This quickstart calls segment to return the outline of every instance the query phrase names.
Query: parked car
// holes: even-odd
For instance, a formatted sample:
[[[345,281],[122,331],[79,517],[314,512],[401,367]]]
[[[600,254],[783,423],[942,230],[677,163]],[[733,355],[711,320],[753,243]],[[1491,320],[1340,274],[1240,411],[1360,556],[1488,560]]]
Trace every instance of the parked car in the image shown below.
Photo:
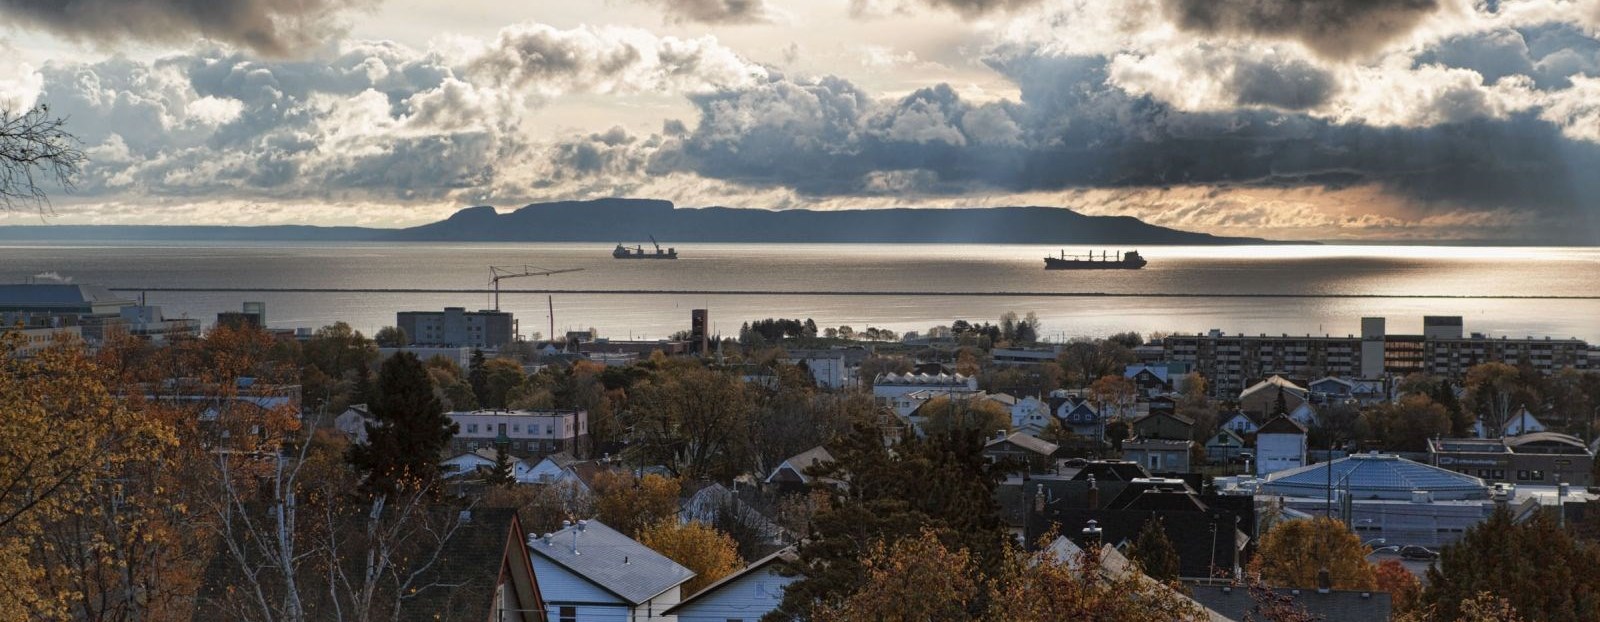
[[[1399,554],[1402,558],[1410,560],[1434,560],[1439,557],[1439,553],[1425,547],[1417,545],[1407,545],[1400,548]]]
[[[1065,466],[1069,467],[1078,468],[1086,467],[1088,464],[1088,460],[1084,458],[1079,457],[1077,458],[1072,458],[1065,461]]]
[[[1232,464],[1238,464],[1240,465],[1248,463],[1254,460],[1254,455],[1250,452],[1241,452],[1236,455],[1231,457],[1228,461]]]

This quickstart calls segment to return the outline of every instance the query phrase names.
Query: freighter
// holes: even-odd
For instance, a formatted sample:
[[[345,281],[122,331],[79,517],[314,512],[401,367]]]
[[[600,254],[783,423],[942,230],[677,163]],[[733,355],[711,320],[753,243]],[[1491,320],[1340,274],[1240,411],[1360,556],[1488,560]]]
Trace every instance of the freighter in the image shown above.
[[[1140,269],[1148,263],[1136,250],[1120,254],[1121,258],[1116,260],[1109,259],[1110,254],[1102,250],[1098,257],[1092,252],[1085,256],[1066,256],[1063,250],[1060,257],[1044,257],[1045,269],[1050,270],[1120,269]]]
[[[613,251],[613,258],[618,259],[678,259],[675,248],[663,249],[654,238],[649,236],[655,248],[654,253],[647,253],[640,245],[631,249],[619,243]]]

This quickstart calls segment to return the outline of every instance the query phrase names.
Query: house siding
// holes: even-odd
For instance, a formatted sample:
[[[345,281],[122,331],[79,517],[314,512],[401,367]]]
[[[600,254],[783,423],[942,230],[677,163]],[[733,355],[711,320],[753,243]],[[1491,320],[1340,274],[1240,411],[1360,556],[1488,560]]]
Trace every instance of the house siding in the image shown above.
[[[598,587],[534,552],[531,556],[538,587],[546,602],[549,622],[562,622],[559,615],[561,606],[571,606],[576,608],[577,622],[632,622],[628,605],[615,595]]]
[[[678,622],[726,622],[730,620],[740,620],[744,622],[754,622],[777,607],[782,598],[784,588],[797,578],[778,575],[775,566],[748,575],[721,587],[711,594],[706,595],[675,611]]]

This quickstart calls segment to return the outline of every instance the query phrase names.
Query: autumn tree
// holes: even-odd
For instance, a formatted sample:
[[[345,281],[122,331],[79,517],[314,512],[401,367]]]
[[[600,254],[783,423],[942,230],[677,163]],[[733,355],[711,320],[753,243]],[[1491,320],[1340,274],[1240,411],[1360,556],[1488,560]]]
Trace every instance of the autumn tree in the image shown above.
[[[1128,558],[1139,563],[1144,573],[1155,579],[1168,582],[1177,580],[1179,576],[1180,559],[1172,543],[1166,534],[1163,521],[1159,516],[1145,521],[1136,539],[1129,549]]]
[[[436,479],[440,456],[458,430],[458,425],[445,415],[441,401],[434,393],[432,382],[421,362],[410,352],[401,352],[390,358],[381,368],[378,381],[379,399],[368,407],[373,419],[366,424],[367,442],[350,447],[350,462],[367,474],[363,486],[369,490],[391,493],[408,486],[430,487]]]
[[[1009,431],[1011,426],[1011,416],[1008,410],[997,402],[984,398],[953,397],[948,395],[939,395],[925,402],[917,411],[926,418],[921,428],[928,433],[941,433],[956,430],[974,430],[985,436],[1000,431]]]
[[[868,569],[862,564],[877,541],[891,549],[902,539],[919,536],[925,528],[937,531],[947,546],[967,550],[981,573],[997,572],[1008,546],[1008,538],[999,520],[994,491],[1002,472],[981,453],[986,436],[975,430],[958,430],[922,438],[908,437],[892,449],[885,447],[878,427],[859,423],[853,432],[829,447],[835,461],[815,467],[813,491],[822,496],[811,522],[810,537],[799,545],[797,560],[785,563],[785,570],[800,577],[786,588],[779,615],[808,617],[815,603],[838,606],[868,578]]]
[[[1540,379],[1537,373],[1504,363],[1492,362],[1476,365],[1466,371],[1464,385],[1466,393],[1463,405],[1465,411],[1476,416],[1486,429],[1493,431],[1499,430],[1520,406],[1535,407],[1544,402],[1539,392]],[[1454,430],[1457,435],[1465,435],[1469,430]]]
[[[1251,563],[1251,571],[1259,574],[1270,586],[1307,589],[1317,588],[1320,570],[1328,569],[1334,589],[1372,591],[1376,585],[1375,569],[1365,558],[1369,552],[1360,539],[1337,520],[1320,516],[1309,519],[1289,520],[1278,523],[1262,537],[1256,556]]]
[[[78,342],[64,341],[20,358],[15,354],[21,340],[15,335],[0,335],[0,615],[23,619],[65,619],[87,597],[126,598],[126,594],[76,593],[79,586],[51,574],[72,569],[53,566],[60,559],[40,553],[48,534],[61,535],[52,528],[102,509],[85,507],[86,503],[111,499],[101,493],[134,464],[166,450],[175,440],[170,427],[119,400],[105,383],[109,372],[95,363]],[[77,543],[67,543],[94,559],[94,571],[122,572],[130,569],[119,556],[133,553],[124,549],[82,550]],[[84,535],[105,534],[95,529]]]
[[[667,557],[694,572],[694,578],[683,584],[683,597],[687,598],[709,585],[743,568],[745,561],[739,556],[737,544],[730,536],[709,525],[697,522],[680,523],[673,517],[649,526],[640,531],[636,539],[645,546]]]
[[[508,397],[525,383],[522,366],[513,359],[497,358],[488,361],[482,366],[485,386],[485,394],[480,396],[479,403],[484,408],[501,409],[508,407]]]
[[[924,528],[917,536],[903,538],[891,543],[880,540],[873,543],[861,563],[865,580],[856,590],[837,604],[824,603],[811,614],[815,619],[842,622],[961,622],[974,619],[971,609],[984,587],[975,576],[978,571],[970,553],[964,549],[950,549],[941,541],[938,531]]]
[[[1132,381],[1119,374],[1101,376],[1089,386],[1088,398],[1096,404],[1103,416],[1128,418],[1132,416],[1137,399],[1136,389]]]
[[[410,344],[410,340],[409,336],[404,329],[396,326],[387,326],[380,328],[374,335],[373,340],[379,347],[398,348],[406,346]]]
[[[678,516],[681,481],[649,473],[640,478],[626,472],[603,472],[596,476],[593,483],[595,511],[602,522],[622,533],[635,537],[647,527]]]
[[[623,456],[632,463],[664,466],[674,474],[691,478],[707,477],[720,481],[728,481],[749,469],[752,450],[748,428],[753,402],[750,389],[736,377],[696,365],[671,367],[658,373],[657,377],[637,389],[630,399],[632,413],[626,422],[632,426],[631,443]]]
[[[1060,620],[1092,620],[1108,622],[1179,621],[1203,621],[1209,619],[1201,608],[1180,593],[1175,584],[1165,583],[1142,574],[1136,567],[1110,559],[1108,549],[1068,551],[1056,546],[1045,546],[1030,555],[1013,550],[1007,552],[1005,564],[990,582],[989,608],[980,619],[992,622],[1052,622]]]
[[[1375,572],[1377,589],[1390,594],[1393,611],[1398,615],[1408,613],[1418,607],[1422,588],[1420,580],[1397,559],[1388,559],[1377,565]]]
[[[1357,429],[1364,438],[1378,440],[1385,449],[1396,451],[1426,451],[1428,439],[1449,434],[1451,430],[1451,421],[1445,409],[1424,394],[1410,394],[1402,397],[1396,402],[1377,405],[1366,410],[1358,420]]]

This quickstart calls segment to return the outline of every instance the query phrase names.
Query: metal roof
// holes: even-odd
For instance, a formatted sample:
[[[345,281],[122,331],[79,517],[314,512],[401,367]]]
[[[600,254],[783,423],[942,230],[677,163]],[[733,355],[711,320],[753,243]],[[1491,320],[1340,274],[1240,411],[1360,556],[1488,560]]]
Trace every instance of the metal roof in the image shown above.
[[[50,308],[69,306],[88,306],[97,304],[130,305],[135,301],[114,295],[103,286],[69,283],[24,283],[20,284],[0,284],[0,307],[21,308],[35,307]]]
[[[1488,497],[1488,488],[1482,479],[1390,455],[1359,454],[1340,459],[1278,472],[1271,475],[1261,487],[1263,493],[1305,497],[1321,497],[1327,494],[1331,482],[1333,490],[1349,490],[1354,499],[1411,499],[1411,491],[1429,491],[1437,499],[1482,499]]]
[[[696,573],[596,520],[591,520],[581,525],[573,525],[551,534],[548,539],[530,537],[529,550],[542,556],[635,605],[641,604],[692,578]]]

